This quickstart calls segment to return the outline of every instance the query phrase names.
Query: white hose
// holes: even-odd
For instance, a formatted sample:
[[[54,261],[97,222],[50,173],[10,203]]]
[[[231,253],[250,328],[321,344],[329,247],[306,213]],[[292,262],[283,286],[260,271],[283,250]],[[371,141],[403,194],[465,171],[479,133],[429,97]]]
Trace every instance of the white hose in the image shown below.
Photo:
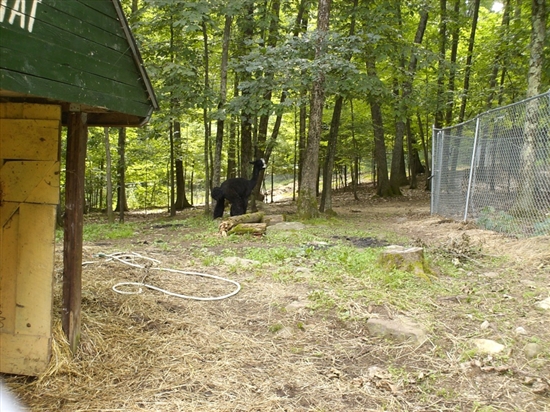
[[[150,262],[150,265],[155,264],[160,264],[160,261],[139,254],[134,252],[127,253],[123,252],[117,252],[109,255],[100,253],[97,257],[105,257],[109,261],[116,261],[136,268],[163,271],[188,275],[204,277],[222,281],[235,285],[236,289],[230,293],[222,296],[208,297],[201,297],[185,295],[172,292],[162,289],[158,287],[140,282],[123,282],[115,284],[112,288],[116,293],[123,294],[138,294],[143,292],[142,287],[158,291],[168,295],[184,299],[188,299],[202,301],[212,301],[225,299],[235,295],[240,291],[241,287],[239,283],[230,279],[225,278],[209,274],[165,268],[149,267],[133,262],[136,258],[140,259],[144,259]],[[118,290],[122,286],[138,286],[138,291],[128,291]],[[82,264],[89,264],[95,262],[86,262]]]

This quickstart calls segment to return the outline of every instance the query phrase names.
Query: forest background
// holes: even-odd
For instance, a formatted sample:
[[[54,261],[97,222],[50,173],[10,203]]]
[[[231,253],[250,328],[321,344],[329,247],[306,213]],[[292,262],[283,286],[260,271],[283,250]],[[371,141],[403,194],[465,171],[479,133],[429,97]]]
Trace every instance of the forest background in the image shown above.
[[[386,1],[368,0],[214,0],[192,1],[164,0],[121,0],[161,107],[146,126],[138,129],[90,128],[86,166],[86,210],[110,210],[115,192],[116,210],[166,208],[172,213],[196,205],[204,206],[205,213],[210,213],[210,189],[228,177],[251,175],[250,161],[263,156],[268,161],[267,180],[272,185],[292,185],[292,197],[304,218],[332,211],[331,192],[335,187],[348,187],[355,191],[360,182],[375,181],[378,196],[398,196],[405,184],[415,189],[417,173],[430,173],[431,129],[464,122],[480,113],[546,91],[550,86],[550,55],[545,0],[437,0]],[[267,190],[257,185],[252,205]]]

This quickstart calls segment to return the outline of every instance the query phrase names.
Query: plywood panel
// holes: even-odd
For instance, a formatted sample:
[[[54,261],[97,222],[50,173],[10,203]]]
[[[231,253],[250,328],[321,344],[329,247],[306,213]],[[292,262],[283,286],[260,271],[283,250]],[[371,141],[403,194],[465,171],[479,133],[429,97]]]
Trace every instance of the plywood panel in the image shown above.
[[[51,229],[55,227],[55,206],[49,205],[24,204],[20,205],[19,239],[17,252],[19,260],[17,279],[15,331],[20,334],[42,335],[49,334],[51,329],[52,294],[53,288],[54,248],[54,231]]]
[[[29,196],[32,196],[32,201],[40,203],[57,204],[59,195],[59,163],[52,161],[10,161],[5,163],[0,170],[0,179],[3,191],[2,197],[3,201],[14,202],[30,202]]]
[[[45,370],[49,361],[52,319],[54,251],[56,205],[59,200],[59,174],[58,145],[60,132],[61,114],[59,106],[16,104],[0,104],[0,127],[2,131],[0,142],[0,353],[0,372],[30,375],[37,375]],[[33,116],[50,117],[54,119],[32,120]],[[22,118],[18,120],[8,119],[13,116]],[[25,160],[12,160],[18,157]]]
[[[13,214],[18,212],[19,203],[3,201],[4,202],[0,202],[0,228],[4,227],[4,225],[9,221],[7,220],[11,219]]]
[[[59,120],[38,120],[24,119],[20,120],[10,119],[0,119],[1,130],[0,139],[0,158],[5,159],[42,160],[57,160],[58,148]],[[25,135],[25,139],[20,137]]]
[[[1,351],[0,362],[0,371],[4,373],[29,375],[36,376],[43,372],[47,367],[49,362],[51,351],[51,338],[44,336],[2,334],[0,336]]]
[[[9,204],[5,203],[0,207],[0,217],[3,222],[0,226],[0,314],[2,320],[0,323],[0,334],[7,333],[13,334],[15,330],[16,287],[17,277],[13,275],[18,272],[18,244],[19,222],[18,204],[13,203]],[[16,213],[10,213],[10,217],[5,219],[4,213],[8,210],[7,205],[11,206],[10,210],[15,209]]]

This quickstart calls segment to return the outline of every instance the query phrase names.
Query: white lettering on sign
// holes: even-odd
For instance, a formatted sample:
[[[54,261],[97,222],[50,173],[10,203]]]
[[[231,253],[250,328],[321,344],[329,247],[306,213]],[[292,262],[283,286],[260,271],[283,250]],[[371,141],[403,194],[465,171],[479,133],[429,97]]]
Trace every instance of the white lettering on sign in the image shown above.
[[[27,9],[27,0],[11,0],[12,4],[10,8],[8,8],[8,0],[0,0],[0,23],[3,23],[7,14],[9,13],[8,22],[11,26],[18,20],[20,29],[25,29],[29,32],[33,31],[34,24],[37,11],[37,7],[39,3],[42,3],[42,0],[29,0],[30,10]]]

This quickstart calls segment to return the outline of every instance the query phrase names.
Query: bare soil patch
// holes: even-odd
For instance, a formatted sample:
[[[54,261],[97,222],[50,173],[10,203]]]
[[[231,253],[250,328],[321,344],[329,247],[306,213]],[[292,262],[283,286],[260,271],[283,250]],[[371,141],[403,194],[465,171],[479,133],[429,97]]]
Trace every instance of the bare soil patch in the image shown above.
[[[228,292],[232,286],[204,278],[129,267],[99,258],[99,254],[131,249],[162,262],[163,266],[213,274],[213,267],[204,260],[232,247],[237,257],[244,246],[269,247],[260,240],[246,239],[210,248],[207,239],[217,233],[205,233],[204,245],[185,241],[181,233],[198,231],[185,225],[185,218],[199,212],[187,211],[178,216],[177,228],[158,219],[164,214],[129,214],[128,220],[152,221],[149,229],[138,232],[133,238],[85,243],[84,261],[96,262],[84,267],[81,348],[73,359],[56,320],[51,368],[41,377],[2,376],[30,411],[550,411],[550,346],[549,313],[535,309],[535,303],[550,296],[550,238],[517,239],[477,228],[474,224],[451,221],[429,214],[429,194],[421,190],[404,190],[404,197],[387,200],[374,197],[370,187],[363,187],[357,202],[348,191],[334,195],[333,205],[339,219],[353,223],[365,236],[351,235],[347,240],[359,249],[395,242],[423,246],[436,259],[459,268],[460,276],[448,276],[442,268],[436,281],[458,293],[422,296],[430,310],[405,314],[415,318],[428,327],[429,339],[421,346],[384,340],[369,335],[364,324],[370,316],[394,316],[403,312],[389,302],[373,302],[363,298],[349,304],[347,318],[334,310],[312,310],[308,305],[312,274],[304,260],[291,281],[282,281],[270,275],[276,268],[218,265],[215,274],[239,281],[243,290],[229,299],[214,301],[185,300],[151,291],[135,295],[119,295],[111,289],[117,282],[146,280],[176,292],[202,296],[214,296]],[[495,356],[471,353],[470,339],[483,337],[505,344],[505,352]],[[55,288],[55,309],[61,306],[61,252],[58,246]],[[291,217],[295,207],[290,201],[264,205],[270,213],[285,213]],[[535,358],[526,357],[524,346],[536,342],[542,349]]]

